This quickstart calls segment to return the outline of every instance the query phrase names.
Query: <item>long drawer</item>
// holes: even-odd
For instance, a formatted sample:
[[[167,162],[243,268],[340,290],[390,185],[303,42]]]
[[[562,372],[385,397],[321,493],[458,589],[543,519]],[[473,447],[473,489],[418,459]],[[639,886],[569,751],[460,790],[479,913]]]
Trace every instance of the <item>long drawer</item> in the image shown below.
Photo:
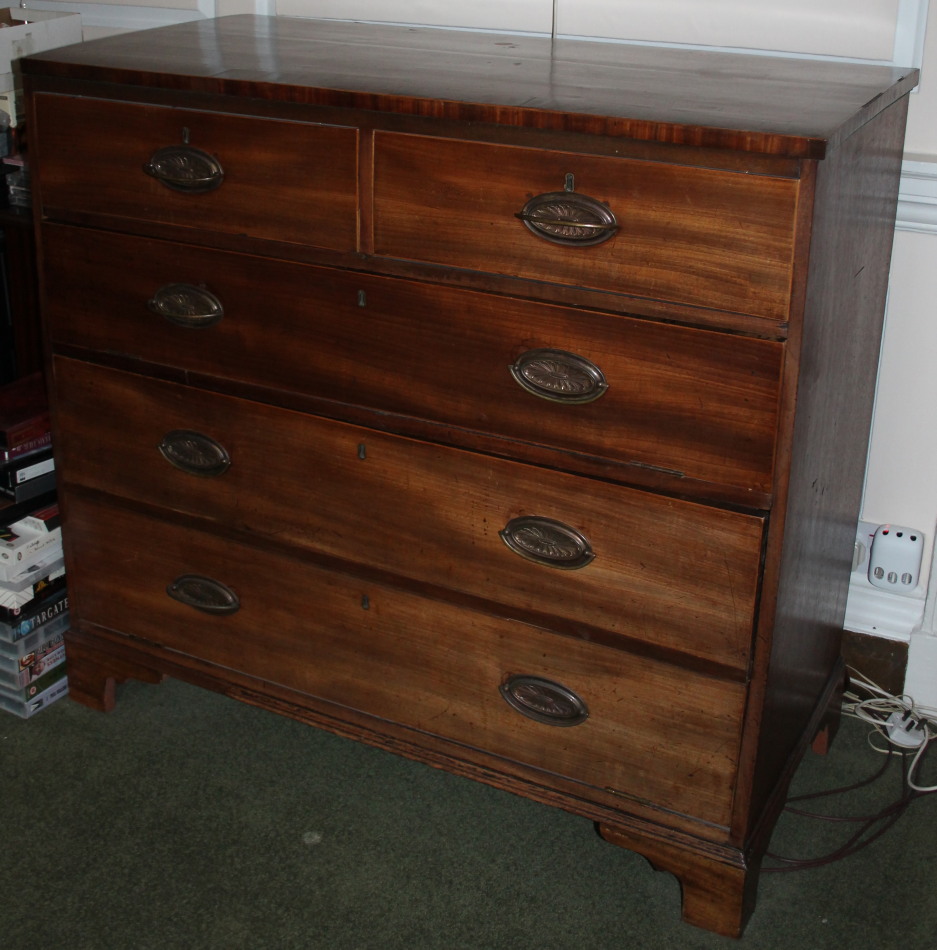
[[[605,290],[779,319],[788,317],[794,254],[798,183],[794,180],[669,164],[381,132],[375,136],[374,233],[375,254]],[[601,243],[589,243],[607,233],[612,235]]]
[[[739,743],[744,687],[595,645],[570,640],[525,624],[508,621],[310,567],[283,556],[259,553],[245,546],[71,496],[68,507],[68,538],[74,554],[68,570],[80,594],[78,608],[83,623],[93,623],[346,707],[543,770],[719,824],[728,822]],[[193,605],[192,596],[202,601],[220,604],[215,612]]]
[[[316,246],[341,251],[355,251],[358,238],[357,129],[230,115],[156,106],[45,94],[35,97],[44,213],[68,208],[69,214],[107,215],[139,229],[153,223]]]
[[[466,429],[627,464],[665,470],[684,480],[728,486],[740,494],[771,492],[783,346],[779,343],[412,282],[363,275],[46,224],[47,326],[53,343],[79,346],[316,396],[333,402],[360,405],[383,412],[381,426],[405,427],[405,418],[428,419],[448,426],[450,440]],[[216,308],[199,296],[208,293],[218,302]]]
[[[227,525],[245,536],[283,543],[490,601],[517,617],[532,612],[589,636],[595,632],[711,660],[741,670],[747,669],[758,584],[764,519],[379,432],[57,357],[53,379],[58,408],[56,436],[64,486],[76,484]]]

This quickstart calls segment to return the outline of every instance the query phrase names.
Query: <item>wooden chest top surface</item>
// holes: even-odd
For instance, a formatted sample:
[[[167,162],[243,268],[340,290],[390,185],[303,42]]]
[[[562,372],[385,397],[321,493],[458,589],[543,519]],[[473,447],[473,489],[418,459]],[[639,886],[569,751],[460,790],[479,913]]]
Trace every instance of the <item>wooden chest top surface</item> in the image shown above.
[[[792,157],[822,158],[826,150],[913,88],[919,75],[915,69],[811,61],[503,34],[343,23],[302,19],[237,15],[118,35],[42,53],[22,60],[26,75],[86,79],[479,122],[606,135]]]

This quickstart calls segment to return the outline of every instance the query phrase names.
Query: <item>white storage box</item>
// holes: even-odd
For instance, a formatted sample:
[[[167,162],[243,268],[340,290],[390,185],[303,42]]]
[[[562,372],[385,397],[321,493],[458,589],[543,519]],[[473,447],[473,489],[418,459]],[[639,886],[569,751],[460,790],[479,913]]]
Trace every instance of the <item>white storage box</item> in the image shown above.
[[[13,88],[12,74],[12,62],[22,56],[82,41],[81,15],[77,13],[43,11],[19,8],[1,8],[0,13],[0,89]]]
[[[80,13],[42,11],[22,8],[0,8],[0,108],[11,116],[11,125],[16,125],[17,115],[16,89],[18,85],[13,74],[13,62],[22,56],[82,41],[82,28]]]

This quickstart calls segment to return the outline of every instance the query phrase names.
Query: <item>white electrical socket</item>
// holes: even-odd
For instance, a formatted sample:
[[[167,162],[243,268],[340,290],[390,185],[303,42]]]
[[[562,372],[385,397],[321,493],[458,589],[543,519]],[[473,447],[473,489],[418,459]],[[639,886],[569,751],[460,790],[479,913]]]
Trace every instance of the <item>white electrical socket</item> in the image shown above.
[[[885,524],[877,527],[871,542],[868,561],[868,580],[872,585],[896,593],[910,594],[917,588],[923,555],[923,534],[915,529],[895,525]]]

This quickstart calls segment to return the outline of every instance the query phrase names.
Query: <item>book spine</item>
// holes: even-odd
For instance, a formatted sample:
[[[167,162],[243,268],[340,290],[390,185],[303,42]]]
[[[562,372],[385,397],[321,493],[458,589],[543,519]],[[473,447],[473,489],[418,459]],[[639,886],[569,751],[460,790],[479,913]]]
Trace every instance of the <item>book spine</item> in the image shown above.
[[[12,450],[31,440],[43,437],[51,428],[50,415],[46,412],[19,423],[9,426],[0,432],[0,441],[8,451]]]
[[[20,658],[18,662],[19,670],[16,677],[18,687],[23,688],[38,680],[66,660],[65,651],[64,634],[59,633],[43,643],[35,650],[25,656]]]
[[[24,702],[40,699],[42,695],[49,687],[65,678],[67,671],[67,663],[58,663],[50,669],[41,673],[39,677],[24,687],[8,687],[0,685],[0,697],[9,700],[16,700]]]
[[[55,464],[53,458],[47,458],[24,466],[15,471],[15,483],[20,484],[48,473],[54,470]]]
[[[33,456],[27,456],[19,460],[15,460],[0,466],[0,484],[11,489],[18,485],[48,473],[54,470],[54,460],[48,450]]]
[[[69,605],[67,594],[63,592],[62,596],[54,600],[47,606],[39,610],[27,618],[20,620],[17,624],[8,626],[9,631],[5,639],[14,643],[23,639],[33,633],[41,630],[62,615],[68,615]]]
[[[0,581],[0,621],[12,625],[25,615],[32,616],[39,603],[50,601],[61,591],[67,588],[64,567],[60,560],[57,565],[44,577],[38,579],[31,585],[23,589],[13,590],[7,588]]]
[[[16,502],[23,502],[55,490],[56,486],[56,474],[54,470],[31,480],[20,483],[12,487],[0,486],[0,493]]]
[[[0,448],[0,463],[12,461],[33,452],[51,445],[51,431],[47,431],[41,435],[23,442],[16,446],[11,448]]]

